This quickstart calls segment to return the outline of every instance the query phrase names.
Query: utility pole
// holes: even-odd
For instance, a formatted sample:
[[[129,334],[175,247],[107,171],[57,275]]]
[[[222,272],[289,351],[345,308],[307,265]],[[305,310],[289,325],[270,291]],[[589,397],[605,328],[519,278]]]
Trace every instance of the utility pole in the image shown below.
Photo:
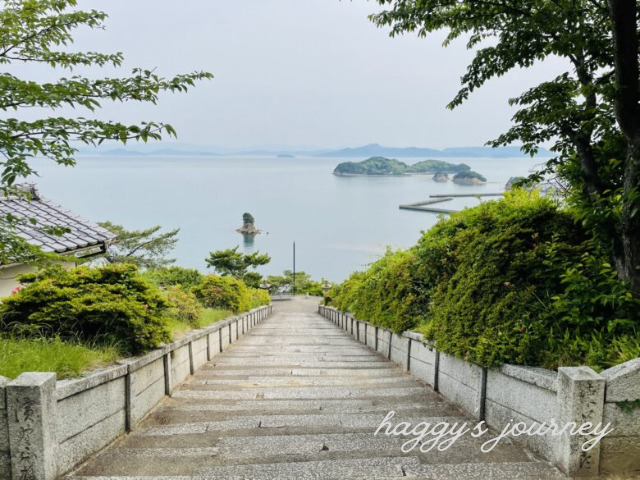
[[[293,243],[293,273],[292,277],[293,279],[292,292],[295,297],[296,291],[296,251],[295,240]]]

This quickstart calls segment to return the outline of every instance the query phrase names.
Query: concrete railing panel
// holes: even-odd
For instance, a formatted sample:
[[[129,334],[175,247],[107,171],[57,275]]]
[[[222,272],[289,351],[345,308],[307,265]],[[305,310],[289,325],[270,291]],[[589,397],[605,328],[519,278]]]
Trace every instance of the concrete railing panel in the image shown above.
[[[66,397],[58,399],[56,407],[56,441],[58,445],[57,462],[57,469],[64,472],[69,470],[93,453],[103,448],[126,431],[127,418],[126,405],[126,378],[127,366],[119,367],[122,376],[114,375],[103,383],[93,386],[89,383],[85,384],[88,388]]]
[[[605,370],[601,375],[606,379],[606,385],[604,411],[604,423],[610,422],[616,426],[615,430],[603,439],[601,449],[601,471],[607,474],[619,471],[640,471],[640,358],[639,358]]]
[[[191,373],[189,350],[188,344],[184,344],[171,352],[171,365],[172,371],[171,378],[174,386],[181,384]]]
[[[526,379],[519,378],[499,370],[490,369],[487,373],[487,383],[485,405],[485,419],[488,424],[500,431],[508,424],[523,422],[529,425],[539,425],[544,422],[548,423],[553,418],[558,419],[557,404],[557,394],[555,390],[542,387]],[[526,447],[548,459],[553,459],[556,448],[556,437],[546,436],[524,436],[519,439]],[[557,376],[554,372],[553,377]]]
[[[460,359],[452,355],[440,352],[438,391],[464,409],[477,415],[479,414],[479,408],[481,400],[481,385],[483,372],[482,368]]]
[[[409,345],[410,339],[394,333],[392,335],[390,359],[394,362],[404,367],[406,370],[408,366],[408,361]]]

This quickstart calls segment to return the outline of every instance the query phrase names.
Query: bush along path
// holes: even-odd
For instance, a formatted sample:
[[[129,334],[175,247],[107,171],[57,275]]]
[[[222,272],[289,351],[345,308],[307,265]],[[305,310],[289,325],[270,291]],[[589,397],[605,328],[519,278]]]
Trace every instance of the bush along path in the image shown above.
[[[317,314],[317,300],[299,298],[277,304],[274,316],[259,324],[243,338],[198,371],[158,407],[137,430],[103,452],[72,475],[72,479],[117,479],[125,477],[181,477],[217,479],[355,479],[407,477],[431,479],[559,479],[563,476],[546,462],[537,460],[516,444],[504,441],[490,453],[481,453],[480,446],[483,440],[464,436],[446,451],[401,453],[401,446],[408,438],[373,434],[390,410],[397,412],[394,422],[474,422],[433,390],[414,380],[388,360],[355,341],[347,334]]]
[[[59,379],[73,377],[108,364],[121,357],[141,354],[183,336],[191,330],[208,326],[233,314],[238,314],[271,303],[267,291],[248,287],[243,282],[230,277],[204,276],[193,270],[176,267],[140,272],[137,266],[128,264],[115,264],[95,268],[81,267],[66,269],[56,265],[20,277],[21,284],[10,297],[0,298],[0,375],[13,378],[23,372],[34,371],[56,372]]]
[[[486,367],[498,366],[505,363],[544,367],[552,370],[562,366],[587,365],[599,371],[640,357],[640,301],[617,276],[607,253],[577,221],[575,213],[552,198],[521,190],[507,192],[503,200],[486,202],[443,219],[425,233],[415,246],[405,251],[389,252],[364,271],[356,272],[330,292],[331,305],[393,331],[417,330],[436,343],[439,350]]]

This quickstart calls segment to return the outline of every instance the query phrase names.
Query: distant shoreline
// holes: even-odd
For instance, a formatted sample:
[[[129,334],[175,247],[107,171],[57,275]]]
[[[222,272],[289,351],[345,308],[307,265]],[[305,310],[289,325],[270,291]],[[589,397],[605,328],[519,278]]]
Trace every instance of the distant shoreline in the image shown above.
[[[380,177],[386,178],[401,177],[433,177],[436,173],[413,173],[391,174],[353,174],[337,173],[333,172],[333,175],[340,177],[375,177],[373,178]],[[498,183],[500,182],[480,181],[461,181],[447,180],[453,183],[459,185],[467,185],[471,186],[478,185],[484,185],[490,183]]]
[[[282,156],[287,159],[289,154],[295,157],[349,159],[364,158],[375,156],[385,156],[399,158],[446,158],[451,159],[460,158],[492,158],[499,159],[530,158],[528,154],[523,153],[519,147],[504,147],[494,148],[481,146],[471,147],[449,147],[440,150],[426,147],[388,147],[377,144],[372,144],[351,148],[337,148],[299,149],[284,147],[276,149],[239,149],[221,150],[211,147],[192,145],[192,147],[175,145],[168,143],[157,149],[151,150],[144,149],[138,150],[130,150],[126,148],[115,148],[97,151],[86,149],[80,150],[79,155],[95,155],[116,157],[121,156],[190,156],[213,157],[233,157],[254,156],[265,157]],[[536,156],[542,159],[553,157],[548,150],[541,148]]]
[[[398,177],[421,176],[431,176],[431,177],[435,175],[435,173],[412,173],[390,174],[359,174],[339,173],[333,172],[333,175],[337,176],[348,177]]]

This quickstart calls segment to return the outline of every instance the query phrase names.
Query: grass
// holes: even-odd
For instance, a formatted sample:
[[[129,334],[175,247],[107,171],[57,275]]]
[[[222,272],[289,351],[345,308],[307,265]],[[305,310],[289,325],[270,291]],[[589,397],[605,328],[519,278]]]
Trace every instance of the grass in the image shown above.
[[[68,378],[78,376],[87,371],[99,368],[115,361],[120,357],[120,352],[117,346],[84,346],[75,342],[62,341],[58,338],[48,339],[22,339],[0,338],[0,375],[11,378],[15,378],[23,372],[34,371],[56,372],[58,379]]]
[[[252,299],[250,302],[250,309],[254,309],[259,307],[263,305],[260,301],[259,299]]]
[[[168,325],[173,339],[179,338],[192,329],[204,327],[217,322],[233,315],[232,311],[221,309],[205,308],[196,322],[196,324],[192,324],[180,321],[176,319],[168,319]]]
[[[111,346],[88,345],[77,342],[65,341],[58,338],[48,339],[24,339],[4,338],[0,337],[0,376],[14,378],[24,372],[56,372],[58,379],[77,377],[85,372],[105,366],[116,361],[121,358],[121,353],[117,345]],[[231,316],[232,312],[227,310],[207,308],[203,310],[195,325],[173,319],[167,319],[168,325],[173,339],[179,338],[192,329],[206,326]]]

